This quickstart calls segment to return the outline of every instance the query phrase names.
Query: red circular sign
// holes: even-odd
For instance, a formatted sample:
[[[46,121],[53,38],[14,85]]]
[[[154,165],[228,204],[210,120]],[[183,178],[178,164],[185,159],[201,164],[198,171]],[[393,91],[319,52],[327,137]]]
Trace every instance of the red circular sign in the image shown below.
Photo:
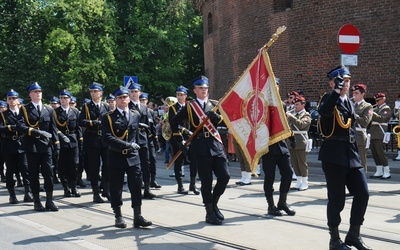
[[[341,49],[344,53],[349,54],[353,54],[359,49],[360,45],[360,33],[358,29],[353,25],[349,24],[346,24],[339,29],[338,36],[338,42]]]

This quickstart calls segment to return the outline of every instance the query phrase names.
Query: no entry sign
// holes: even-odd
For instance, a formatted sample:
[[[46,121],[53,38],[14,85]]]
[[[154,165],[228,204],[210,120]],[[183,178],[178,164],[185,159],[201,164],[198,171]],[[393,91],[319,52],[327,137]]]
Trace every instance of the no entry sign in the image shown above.
[[[338,43],[342,51],[347,54],[352,54],[356,52],[359,49],[360,45],[360,33],[358,29],[353,25],[350,24],[346,24],[339,29],[338,36]]]

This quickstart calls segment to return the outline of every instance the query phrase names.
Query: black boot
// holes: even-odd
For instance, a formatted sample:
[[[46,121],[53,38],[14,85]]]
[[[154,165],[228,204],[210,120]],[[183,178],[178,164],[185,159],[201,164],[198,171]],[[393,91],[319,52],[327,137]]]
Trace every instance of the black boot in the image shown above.
[[[268,209],[267,208],[268,214],[269,215],[277,216],[281,216],[284,214],[275,206],[273,196],[269,197],[267,197]]]
[[[77,181],[70,181],[69,184],[69,186],[71,190],[71,195],[74,197],[81,197],[81,193],[77,190],[76,185],[77,187]]]
[[[53,192],[51,191],[47,192],[46,193],[46,202],[45,206],[46,210],[53,211],[54,211],[54,212],[59,210],[57,206],[54,204],[53,199]]]
[[[16,196],[14,187],[10,188],[8,190],[10,196],[9,199],[9,203],[12,204],[18,204],[19,202]]]
[[[150,184],[149,182],[145,182],[144,185],[144,191],[143,198],[148,199],[153,199],[157,196],[151,192],[150,189]]]
[[[200,193],[200,192],[196,186],[196,177],[191,177],[190,180],[189,191],[192,191],[195,195],[199,195]]]
[[[152,176],[151,178],[150,187],[153,188],[161,188],[162,186],[156,182],[155,177],[156,176]]]
[[[35,211],[39,211],[40,212],[45,211],[45,209],[40,201],[40,197],[38,192],[37,194],[33,194],[34,205],[34,209]]]
[[[281,210],[285,211],[288,215],[293,216],[296,214],[295,210],[290,207],[286,202],[287,198],[287,193],[280,193],[280,197],[277,206],[278,209]]]
[[[105,181],[103,182],[103,186],[102,197],[108,198],[107,199],[109,202],[111,199],[109,191],[110,183],[111,182]]]
[[[348,246],[353,246],[359,250],[372,250],[372,248],[366,245],[365,244],[361,238],[360,235],[360,225],[350,225],[350,228],[348,233],[345,239],[345,244],[350,245]]]
[[[62,180],[61,182],[64,190],[64,194],[63,197],[71,197],[72,195],[71,196],[71,191],[68,186],[67,183],[67,181],[66,180]]]
[[[184,195],[188,194],[188,191],[184,189],[182,181],[182,179],[177,179],[178,188],[177,191],[178,194],[184,194]]]
[[[26,202],[32,202],[34,201],[32,195],[31,196],[29,185],[25,185],[24,188],[24,190],[25,192],[23,201]]]
[[[92,186],[93,196],[93,202],[98,203],[104,203],[104,200],[100,197],[100,193],[99,188],[98,186]]]
[[[340,239],[338,227],[330,227],[329,230],[330,236],[331,236],[329,244],[329,249],[332,250],[352,250],[344,243],[343,243],[341,239]]]
[[[213,206],[213,203],[206,203],[205,205],[206,211],[206,215],[205,219],[206,223],[212,224],[215,225],[221,225],[222,223],[222,222],[215,214]]]
[[[141,206],[135,206],[133,207],[134,211],[134,227],[136,228],[143,227],[147,227],[152,225],[152,222],[145,220],[141,214]]]
[[[114,209],[115,217],[115,227],[120,228],[126,228],[127,226],[127,225],[124,220],[122,216],[121,209],[120,207]]]
[[[213,199],[213,209],[214,213],[218,219],[222,221],[224,220],[224,216],[220,211],[217,205],[220,198],[220,196],[214,196]]]
[[[81,188],[86,188],[86,184],[83,182],[82,177],[82,173],[80,173],[78,174],[77,185],[81,186],[79,187]]]

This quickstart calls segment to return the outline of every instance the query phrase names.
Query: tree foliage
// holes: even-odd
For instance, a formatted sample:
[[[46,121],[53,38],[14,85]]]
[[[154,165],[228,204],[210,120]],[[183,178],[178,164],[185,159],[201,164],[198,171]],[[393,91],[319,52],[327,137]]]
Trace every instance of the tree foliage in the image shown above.
[[[106,92],[110,93],[122,84],[124,75],[137,75],[145,91],[150,93],[153,98],[157,94],[172,94],[178,85],[188,85],[191,79],[203,72],[202,25],[201,17],[194,9],[190,2],[186,0],[19,0],[0,2],[0,94],[13,87],[22,94],[27,85],[35,81],[39,82],[45,90],[44,94],[47,98],[58,93],[62,88],[67,88],[80,98],[87,97],[87,86],[94,81],[104,84]]]

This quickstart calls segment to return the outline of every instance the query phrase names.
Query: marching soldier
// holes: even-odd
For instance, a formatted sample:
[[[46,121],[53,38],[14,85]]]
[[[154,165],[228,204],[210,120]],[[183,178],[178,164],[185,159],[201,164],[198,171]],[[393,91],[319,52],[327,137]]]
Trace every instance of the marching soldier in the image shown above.
[[[60,183],[60,182],[57,176],[58,176],[58,172],[59,170],[58,166],[59,161],[59,157],[58,153],[60,152],[54,150],[54,147],[53,150],[53,154],[52,152],[53,157],[54,173],[54,177],[53,182],[57,184]],[[60,107],[60,99],[54,96],[50,99],[50,105],[53,109],[54,110]]]
[[[374,95],[376,102],[376,106],[373,111],[370,130],[371,138],[371,150],[376,166],[376,170],[375,174],[370,176],[371,178],[391,179],[390,170],[388,164],[388,160],[385,154],[384,147],[384,142],[383,142],[388,125],[391,115],[391,108],[385,103],[386,99],[386,95],[383,93],[378,93]]]
[[[311,117],[309,113],[305,110],[305,106],[306,102],[305,98],[301,96],[296,96],[293,101],[294,103],[294,109],[286,113],[290,127],[295,137],[295,143],[290,143],[289,150],[291,161],[291,163],[297,177],[297,183],[294,189],[298,189],[299,191],[303,191],[308,189],[308,171],[307,156],[306,147],[308,139],[308,131],[310,127],[311,123]]]
[[[119,228],[126,228],[127,226],[122,216],[121,209],[122,203],[122,194],[125,172],[127,175],[127,181],[131,196],[131,201],[134,212],[134,228],[152,226],[152,222],[146,220],[142,217],[141,212],[142,199],[141,194],[142,175],[141,171],[139,154],[138,151],[140,147],[137,143],[140,116],[137,111],[131,111],[128,106],[129,102],[129,91],[125,87],[117,90],[114,94],[116,98],[117,109],[105,115],[102,119],[103,140],[108,145],[109,153],[109,162],[111,167],[110,172],[110,184],[111,206],[115,214],[115,226]]]
[[[176,90],[176,94],[177,102],[169,107],[168,114],[168,122],[170,123],[171,121],[176,115],[186,104],[186,100],[188,92],[188,89],[183,86],[179,86]],[[182,171],[183,165],[186,155],[187,154],[183,153],[174,161],[174,175],[178,185],[178,189],[177,190],[178,194],[188,194],[188,191],[184,189],[182,181],[182,177],[183,175]],[[189,190],[194,192],[197,195],[201,193],[198,190],[195,185],[196,175],[196,170],[192,176],[192,172],[193,174],[192,168],[194,168],[194,162],[191,162],[191,166],[190,170],[191,174]],[[169,141],[172,149],[172,158],[180,149],[178,144],[172,137]],[[187,128],[188,126],[186,123],[183,127]]]
[[[5,95],[7,100],[8,108],[7,110],[0,113],[1,117],[0,121],[1,147],[1,153],[4,158],[7,167],[6,172],[6,186],[10,196],[9,201],[10,204],[15,204],[19,203],[15,193],[15,186],[14,173],[21,172],[23,179],[24,188],[25,188],[24,202],[33,202],[33,199],[30,193],[28,169],[26,155],[21,145],[22,141],[21,134],[15,129],[18,122],[19,107],[18,106],[18,99],[19,93],[11,89]]]
[[[58,108],[60,106],[60,102],[59,98],[58,98],[54,96],[50,99],[50,106],[54,109]]]
[[[149,125],[148,131],[148,139],[149,157],[150,179],[150,187],[155,188],[161,188],[162,186],[156,182],[156,154],[155,143],[157,142],[158,138],[156,130],[156,124],[154,111],[148,107],[148,94],[146,93],[141,93],[139,97],[141,104],[145,105],[147,107]]]
[[[326,179],[328,197],[327,212],[327,217],[330,235],[331,236],[329,246],[330,249],[342,249],[349,250],[348,245],[356,247],[358,249],[371,249],[362,240],[360,236],[360,228],[363,223],[366,210],[368,205],[369,195],[364,169],[361,162],[356,142],[356,117],[353,104],[349,99],[346,93],[350,87],[350,72],[345,66],[339,66],[328,73],[329,82],[332,92],[325,94],[322,98],[319,105],[318,112],[320,116],[319,122],[320,130],[324,140],[320,148],[318,159],[322,161],[322,166]],[[351,209],[350,228],[345,239],[345,244],[341,241],[338,228],[341,222],[340,214],[344,207],[346,198],[346,185],[350,193],[354,195]]]
[[[106,102],[108,103],[110,107],[110,111],[111,111],[115,110],[116,106],[116,101],[114,95],[110,94],[106,97]]]
[[[141,85],[137,83],[134,83],[129,86],[130,94],[130,98],[131,100],[129,104],[129,109],[138,111],[140,115],[139,134],[138,143],[140,147],[139,153],[142,171],[143,175],[144,189],[143,198],[148,199],[153,199],[157,196],[150,191],[150,164],[148,143],[149,125],[149,119],[150,115],[147,106],[140,103]]]
[[[194,89],[193,90],[196,96],[196,99],[187,103],[175,116],[170,122],[172,132],[175,139],[183,153],[187,153],[188,151],[184,144],[183,138],[179,131],[179,125],[183,125],[186,120],[189,124],[189,130],[194,132],[206,116],[210,119],[205,122],[201,132],[197,134],[195,138],[191,141],[190,149],[192,154],[192,161],[194,161],[198,169],[199,176],[201,180],[201,192],[206,211],[206,222],[210,224],[221,225],[224,217],[217,205],[221,196],[224,192],[229,181],[230,176],[227,164],[227,160],[221,139],[216,128],[222,121],[222,117],[213,110],[217,102],[208,98],[208,78],[203,75],[193,80]],[[218,178],[213,190],[212,184],[213,180],[213,174]]]
[[[89,86],[90,95],[92,99],[83,105],[79,118],[79,125],[85,129],[83,143],[83,147],[85,151],[85,161],[87,161],[88,167],[88,175],[91,183],[93,194],[93,202],[98,203],[103,203],[104,201],[100,196],[99,182],[100,166],[102,163],[101,178],[103,189],[102,196],[110,200],[109,187],[109,170],[107,158],[107,154],[108,154],[106,145],[102,142],[101,137],[102,133],[101,128],[101,118],[110,111],[108,104],[101,101],[103,90],[103,86],[100,84],[95,82]]]
[[[365,173],[367,173],[367,165],[366,156],[367,150],[366,146],[367,142],[367,127],[370,123],[372,118],[373,110],[372,105],[364,100],[364,97],[366,93],[366,85],[361,83],[353,86],[352,90],[353,92],[353,100],[355,104],[355,108],[357,143],[358,148],[362,164],[364,168]]]
[[[43,211],[47,210],[54,211],[58,211],[58,207],[53,202],[53,190],[54,168],[52,157],[52,148],[54,147],[55,151],[59,151],[60,148],[55,120],[53,114],[54,110],[49,106],[42,104],[42,90],[40,85],[36,82],[26,88],[31,100],[31,102],[20,108],[18,119],[17,131],[23,134],[23,145],[27,157],[30,183],[34,201],[34,210],[39,211]],[[41,172],[44,179],[44,186],[46,193],[46,200],[45,207],[41,204],[39,195],[40,189],[39,176],[39,172]]]
[[[60,141],[59,168],[59,174],[64,190],[64,197],[78,197],[82,196],[76,187],[77,185],[78,174],[79,152],[78,142],[83,140],[81,127],[78,124],[79,110],[70,106],[71,94],[68,90],[62,90],[59,95],[61,104],[54,112],[54,115],[58,130]]]

